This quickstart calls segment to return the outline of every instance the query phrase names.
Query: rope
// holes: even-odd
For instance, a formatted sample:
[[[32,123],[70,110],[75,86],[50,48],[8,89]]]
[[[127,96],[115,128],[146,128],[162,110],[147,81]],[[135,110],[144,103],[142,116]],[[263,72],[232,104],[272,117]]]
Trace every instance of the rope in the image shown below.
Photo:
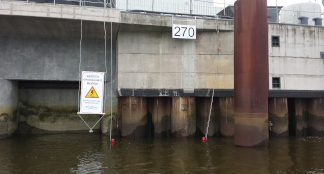
[[[111,110],[110,108],[111,114],[110,129],[110,140],[111,142],[112,127],[112,75],[113,77],[112,70],[112,21],[111,24],[111,51],[110,49],[111,53]]]
[[[81,30],[80,47],[80,53],[79,70],[79,81],[78,98],[78,108],[80,111],[80,84],[81,78],[80,74],[82,58],[82,33],[83,35],[82,27],[83,29],[82,22],[83,22],[82,19],[82,0],[80,0],[80,4],[81,14],[80,18],[81,20]],[[98,121],[92,126],[94,127],[90,127],[80,114],[78,114],[78,115],[90,130],[88,131],[91,133],[93,132],[93,128],[101,121],[104,116],[103,114]],[[105,69],[107,73],[106,53],[106,28],[105,24],[106,18],[106,5],[105,5],[104,22],[105,40]],[[104,94],[104,98],[103,105],[105,106],[106,96],[105,94],[106,90],[106,84],[105,87]],[[106,81],[106,74],[105,76],[105,80],[104,84]],[[104,108],[104,114],[105,112],[105,107]],[[106,0],[105,0],[105,4],[106,4]]]
[[[214,84],[213,90],[212,97],[211,101],[209,114],[207,124],[205,136],[206,141],[207,139],[207,138],[209,126],[210,119],[212,107],[213,102],[214,94],[216,83],[216,79],[218,71],[218,67],[219,55],[220,51],[219,46],[220,45],[219,40],[219,34],[218,19],[218,15],[215,19],[216,25],[217,39],[218,49],[217,49],[218,51],[217,58],[216,71],[215,75]]]

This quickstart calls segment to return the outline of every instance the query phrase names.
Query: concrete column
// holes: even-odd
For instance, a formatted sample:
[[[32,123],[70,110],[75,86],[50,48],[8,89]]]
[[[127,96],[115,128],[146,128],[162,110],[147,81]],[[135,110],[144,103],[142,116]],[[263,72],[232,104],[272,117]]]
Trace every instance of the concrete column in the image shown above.
[[[309,136],[324,136],[324,98],[314,98],[312,99],[308,99],[308,106],[307,104],[308,112],[308,130]]]
[[[271,136],[282,137],[288,137],[289,135],[289,128],[288,107],[287,98],[269,98],[268,102],[269,116],[269,120],[273,125],[271,128],[270,134]]]
[[[234,98],[230,98],[229,97],[225,98],[219,98],[220,116],[220,132],[222,136],[227,137],[233,137],[234,135]]]
[[[0,82],[0,87],[1,85],[0,92],[0,139],[2,138],[11,136],[17,129],[18,121],[18,105],[19,97],[18,86],[17,82],[10,81],[1,79]]]
[[[146,133],[147,133],[146,129],[147,121],[147,109],[146,98],[144,97],[119,97],[118,100],[121,100],[122,108],[121,114],[122,120],[122,128],[121,135],[124,137],[132,137],[137,138],[142,137],[146,137]]]
[[[196,106],[195,97],[172,97],[171,119],[171,132],[174,137],[185,137],[194,136],[196,131]]]
[[[235,129],[235,133],[234,137],[235,145],[246,147],[263,147],[268,145],[269,132],[268,131],[268,91],[269,87],[268,82],[268,42],[267,5],[267,0],[239,0],[235,2],[234,13],[234,79],[234,100],[235,115],[234,119]]]
[[[307,106],[306,99],[295,98],[295,111],[296,131],[296,135],[297,137],[308,136],[308,131],[307,110]]]
[[[207,124],[210,108],[211,102],[211,98],[209,97],[198,97],[196,98],[197,114],[197,127],[199,132],[199,136],[205,136]],[[219,131],[219,118],[220,114],[219,107],[219,99],[214,97],[210,119],[209,127],[208,132],[208,137],[214,136],[218,135]]]
[[[170,136],[171,132],[171,106],[172,98],[170,97],[154,97],[151,102],[150,104],[149,111],[152,116],[152,120],[154,133],[154,137],[165,137]]]

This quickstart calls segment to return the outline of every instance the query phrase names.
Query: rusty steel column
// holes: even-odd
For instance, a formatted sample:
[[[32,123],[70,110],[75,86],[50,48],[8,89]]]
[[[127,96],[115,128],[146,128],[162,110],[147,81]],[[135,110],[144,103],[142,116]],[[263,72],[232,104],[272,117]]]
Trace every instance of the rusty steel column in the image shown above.
[[[267,0],[239,0],[235,2],[234,9],[235,10],[234,15],[234,106],[235,114],[234,118],[235,130],[234,140],[236,145],[247,147],[263,147],[268,145],[269,132],[268,131],[268,35],[267,12]]]
[[[295,128],[295,133],[297,137],[301,137],[308,136],[308,131],[307,110],[307,105],[306,101],[307,99],[296,98],[295,101],[295,124],[294,122],[295,126],[292,128]]]
[[[195,97],[172,97],[171,118],[171,130],[172,136],[177,137],[188,137],[195,136],[196,130],[196,106]]]
[[[211,97],[198,97],[196,98],[197,116],[197,126],[199,134],[199,137],[204,136],[205,136],[207,124],[210,108],[211,101]],[[215,98],[214,96],[214,98],[210,120],[208,132],[208,137],[217,136],[219,133],[219,118],[220,114],[219,107],[218,98]]]
[[[307,107],[308,111],[308,130],[309,136],[324,136],[324,98],[311,98],[313,99],[308,99],[308,103]]]
[[[170,136],[171,132],[171,104],[172,98],[170,97],[154,97],[150,108],[149,110],[151,115],[152,115],[152,120],[154,128],[154,137],[166,137]]]
[[[221,136],[226,137],[233,137],[234,135],[234,98],[230,97],[225,97],[227,98],[221,98],[219,99],[220,113],[220,130]]]
[[[289,128],[288,105],[287,98],[269,98],[268,103],[269,101],[269,108],[268,106],[269,112],[269,121],[274,125],[272,126],[271,127],[270,136],[279,137],[288,137],[289,135]]]
[[[144,97],[119,97],[118,100],[121,100],[121,108],[122,126],[121,135],[124,137],[131,137],[133,138],[146,137],[147,129],[146,130],[147,120],[147,109],[146,98]]]

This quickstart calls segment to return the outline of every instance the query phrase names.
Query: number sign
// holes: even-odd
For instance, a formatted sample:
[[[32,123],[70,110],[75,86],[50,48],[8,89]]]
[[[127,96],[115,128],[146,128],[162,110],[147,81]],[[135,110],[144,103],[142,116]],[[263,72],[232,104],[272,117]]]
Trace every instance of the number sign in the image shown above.
[[[188,25],[180,25],[174,24],[172,27],[172,38],[185,39],[196,39],[196,26]]]

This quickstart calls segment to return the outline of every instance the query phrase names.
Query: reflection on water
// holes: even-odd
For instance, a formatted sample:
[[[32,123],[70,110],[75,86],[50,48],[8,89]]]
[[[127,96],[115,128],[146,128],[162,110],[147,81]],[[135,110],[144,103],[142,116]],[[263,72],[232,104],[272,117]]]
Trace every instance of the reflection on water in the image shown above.
[[[204,173],[318,173],[324,173],[324,138],[313,137],[280,139],[270,139],[270,144],[268,148],[259,149],[235,147],[232,139],[220,138],[210,138],[204,143],[199,139],[140,139],[134,140],[121,138],[116,140],[115,144],[110,147],[109,137],[102,136],[97,134],[66,134],[62,135],[22,136],[0,140],[0,165],[1,173]]]

